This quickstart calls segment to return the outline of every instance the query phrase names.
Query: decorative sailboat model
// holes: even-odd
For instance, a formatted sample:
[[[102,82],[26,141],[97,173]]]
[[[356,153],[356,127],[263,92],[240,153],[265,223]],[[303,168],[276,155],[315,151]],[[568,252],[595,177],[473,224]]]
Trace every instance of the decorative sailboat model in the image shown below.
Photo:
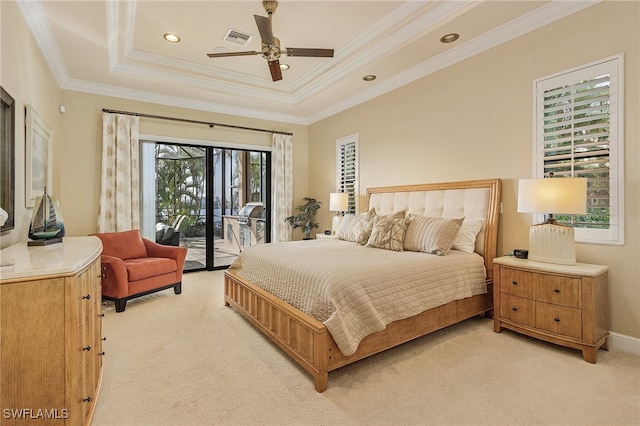
[[[62,238],[66,234],[60,213],[47,191],[45,186],[43,196],[36,198],[36,208],[34,209],[29,228],[28,238],[32,240],[28,242],[28,246],[43,246],[62,242]]]

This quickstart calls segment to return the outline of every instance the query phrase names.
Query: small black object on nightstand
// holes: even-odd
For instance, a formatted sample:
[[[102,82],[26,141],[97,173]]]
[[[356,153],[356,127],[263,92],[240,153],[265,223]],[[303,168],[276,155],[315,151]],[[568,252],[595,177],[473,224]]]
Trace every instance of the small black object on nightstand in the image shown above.
[[[528,257],[528,250],[522,249],[514,249],[513,254],[516,258],[525,259],[529,258]]]

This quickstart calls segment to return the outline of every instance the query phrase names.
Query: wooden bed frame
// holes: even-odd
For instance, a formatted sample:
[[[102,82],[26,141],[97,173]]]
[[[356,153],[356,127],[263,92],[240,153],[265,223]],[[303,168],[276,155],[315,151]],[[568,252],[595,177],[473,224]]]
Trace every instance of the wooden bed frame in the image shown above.
[[[367,190],[367,206],[370,206],[372,194],[388,194],[399,193],[483,188],[487,189],[489,194],[483,250],[488,288],[487,293],[456,301],[431,309],[409,318],[391,323],[384,330],[371,334],[362,340],[354,354],[344,357],[325,326],[319,321],[286,303],[231,271],[225,272],[225,305],[233,307],[282,349],[313,376],[316,392],[323,392],[327,388],[329,372],[356,361],[469,318],[492,310],[493,304],[492,260],[496,256],[501,184],[499,179],[373,188]]]

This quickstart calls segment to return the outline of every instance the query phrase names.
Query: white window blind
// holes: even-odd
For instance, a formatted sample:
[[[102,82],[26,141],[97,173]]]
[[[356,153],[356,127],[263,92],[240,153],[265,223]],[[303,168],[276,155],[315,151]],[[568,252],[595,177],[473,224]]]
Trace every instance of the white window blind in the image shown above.
[[[583,215],[569,215],[555,216],[560,222],[569,223],[575,228],[576,240],[580,242],[623,244],[623,226],[622,119],[622,56],[605,60],[535,81],[536,101],[535,177],[588,177],[587,196],[587,213]]]
[[[358,135],[354,134],[337,140],[337,145],[336,155],[337,163],[336,167],[337,175],[337,192],[345,192],[349,194],[348,201],[348,213],[355,213],[357,209],[358,179]]]

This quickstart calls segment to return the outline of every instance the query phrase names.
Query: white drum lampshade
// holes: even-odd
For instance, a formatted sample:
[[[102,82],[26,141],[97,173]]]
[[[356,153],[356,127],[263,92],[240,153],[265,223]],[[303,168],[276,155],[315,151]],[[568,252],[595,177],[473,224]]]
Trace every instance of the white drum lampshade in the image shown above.
[[[552,214],[585,214],[587,197],[587,178],[547,178],[545,179],[523,179],[519,181],[518,198],[518,213],[541,213],[548,214],[548,218],[545,222],[531,226],[529,234],[529,252],[528,259],[542,262],[569,265],[576,265],[574,231],[572,227],[558,223]]]
[[[329,210],[337,212],[332,221],[332,234],[336,235],[335,234],[341,222],[343,217],[341,212],[347,211],[348,207],[348,193],[330,193],[330,197]]]

